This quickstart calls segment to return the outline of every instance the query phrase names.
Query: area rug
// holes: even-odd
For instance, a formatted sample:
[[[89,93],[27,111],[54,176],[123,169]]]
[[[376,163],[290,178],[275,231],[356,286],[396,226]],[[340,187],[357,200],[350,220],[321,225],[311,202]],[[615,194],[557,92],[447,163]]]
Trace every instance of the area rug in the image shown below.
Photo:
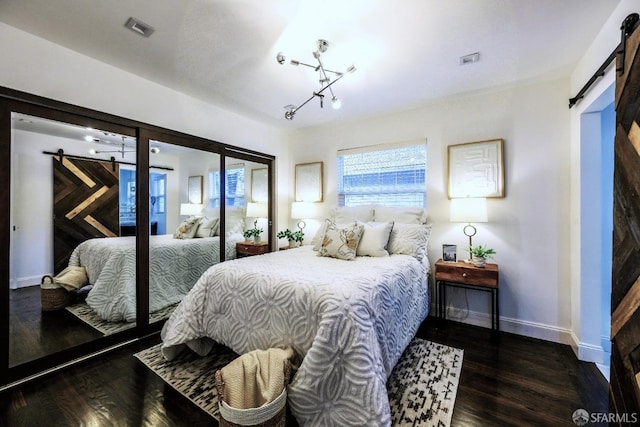
[[[388,380],[387,387],[390,403],[392,422],[394,426],[449,426],[451,421],[463,358],[463,350],[450,347],[425,340],[414,338],[405,351]],[[192,352],[182,352],[175,360],[167,361],[162,357],[159,344],[133,355],[137,358],[172,387],[215,418],[219,419],[218,404],[214,377],[215,371],[223,367],[238,356],[228,348],[220,345],[215,347],[209,355],[201,358]]]
[[[110,322],[102,319],[85,303],[80,303],[65,307],[67,308],[65,309],[85,323],[89,325],[105,335],[109,335],[131,328],[135,327],[135,322]],[[149,321],[152,323],[169,317],[177,305],[177,303],[152,313],[150,315]]]

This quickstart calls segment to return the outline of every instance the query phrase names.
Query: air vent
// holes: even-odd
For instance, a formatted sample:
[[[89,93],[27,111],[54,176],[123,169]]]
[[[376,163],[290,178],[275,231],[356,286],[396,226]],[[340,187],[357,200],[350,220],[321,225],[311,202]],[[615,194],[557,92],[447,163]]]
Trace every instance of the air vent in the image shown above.
[[[125,27],[140,35],[144,37],[148,37],[154,32],[154,28],[149,25],[142,22],[135,18],[131,17],[125,22]]]
[[[478,62],[480,58],[479,53],[480,52],[478,52],[470,54],[460,57],[460,65],[464,65],[473,63]]]

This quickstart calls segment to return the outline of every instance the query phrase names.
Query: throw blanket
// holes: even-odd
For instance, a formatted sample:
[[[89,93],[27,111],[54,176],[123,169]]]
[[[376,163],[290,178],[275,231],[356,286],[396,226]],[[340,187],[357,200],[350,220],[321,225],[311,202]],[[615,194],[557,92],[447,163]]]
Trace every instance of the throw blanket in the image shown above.
[[[427,314],[428,298],[425,265],[409,255],[395,255],[380,258],[358,257],[353,262],[318,256],[307,246],[299,248],[225,262],[208,269],[176,309],[162,330],[163,354],[170,360],[187,347],[201,355],[208,354],[214,340],[241,354],[257,349],[292,347],[303,360],[288,389],[288,401],[292,412],[301,425],[390,425],[390,411],[386,385],[387,378]]]

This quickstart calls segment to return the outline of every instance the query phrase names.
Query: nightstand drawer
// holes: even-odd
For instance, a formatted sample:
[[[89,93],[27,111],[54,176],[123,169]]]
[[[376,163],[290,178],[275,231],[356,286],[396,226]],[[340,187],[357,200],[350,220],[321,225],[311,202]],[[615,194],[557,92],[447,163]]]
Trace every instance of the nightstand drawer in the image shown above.
[[[483,268],[477,268],[471,265],[458,262],[449,264],[445,263],[438,263],[436,270],[436,280],[460,283],[472,285],[492,287],[498,287],[498,270],[496,264],[488,264]]]
[[[238,257],[252,255],[258,255],[266,253],[268,249],[268,243],[264,242],[257,244],[249,242],[240,242],[236,244],[236,252]]]

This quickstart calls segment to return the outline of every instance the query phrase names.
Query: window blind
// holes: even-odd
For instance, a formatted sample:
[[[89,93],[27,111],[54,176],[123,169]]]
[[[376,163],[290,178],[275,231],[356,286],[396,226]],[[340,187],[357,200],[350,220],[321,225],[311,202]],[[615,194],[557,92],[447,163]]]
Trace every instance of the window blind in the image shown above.
[[[337,161],[338,206],[353,206],[371,204],[379,204],[398,207],[426,207],[426,143],[403,144],[367,147],[339,151]]]

